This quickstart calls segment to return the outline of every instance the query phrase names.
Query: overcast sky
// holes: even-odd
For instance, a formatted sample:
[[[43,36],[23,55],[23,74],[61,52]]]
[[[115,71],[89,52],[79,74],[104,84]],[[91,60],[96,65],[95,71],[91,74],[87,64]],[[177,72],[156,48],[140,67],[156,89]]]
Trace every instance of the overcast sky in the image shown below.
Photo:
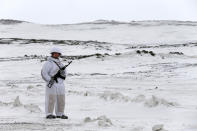
[[[123,21],[140,20],[170,20],[197,21],[197,0],[0,0],[0,19],[15,19],[28,21],[37,23],[46,24],[61,24],[72,23],[85,22],[92,21],[100,19],[113,20]]]

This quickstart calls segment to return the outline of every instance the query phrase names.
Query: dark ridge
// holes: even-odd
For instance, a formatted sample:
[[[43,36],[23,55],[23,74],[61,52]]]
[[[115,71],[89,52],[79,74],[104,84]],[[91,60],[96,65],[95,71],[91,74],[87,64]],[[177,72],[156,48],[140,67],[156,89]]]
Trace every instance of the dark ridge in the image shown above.
[[[89,22],[76,23],[66,24],[62,23],[64,24],[50,24],[52,25],[48,24],[51,26],[55,26],[68,25],[75,25],[92,24],[105,24],[112,25],[127,24],[133,26],[158,26],[167,25],[184,26],[197,26],[197,21],[186,21],[170,20],[148,20],[136,21],[134,20],[129,22],[125,22],[113,20],[109,20],[99,19],[101,20],[97,20]],[[30,23],[25,21],[20,20],[6,19],[0,19],[0,24],[10,25],[11,24],[16,24],[25,23],[23,22]],[[46,23],[45,25],[47,25]]]
[[[192,47],[197,46],[197,42],[187,42],[189,43],[177,44],[170,44],[172,45],[167,44],[155,45],[157,46],[151,45],[138,45],[134,46],[128,45],[129,46],[125,49],[138,49],[153,48],[170,48],[168,47],[172,48],[171,47],[177,48],[175,47]]]
[[[81,74],[77,73],[68,73],[68,76],[81,76]]]
[[[197,26],[197,21],[182,21],[168,20],[147,20],[145,21],[132,21],[127,24],[131,25],[135,25],[146,26],[161,26],[165,25],[174,26]]]
[[[107,74],[99,73],[93,73],[89,75],[93,76],[104,75],[108,75]]]
[[[42,61],[46,60],[46,56],[41,56],[43,55],[39,56],[37,55],[33,55],[27,56],[29,55],[26,55],[22,56],[14,57],[0,58],[0,62],[11,61],[19,61],[26,60],[37,59],[44,60]]]
[[[132,26],[157,26],[168,25],[172,26],[170,25],[175,26],[197,26],[197,21],[184,21],[168,20],[152,20],[136,21],[124,22],[112,20],[104,20],[100,19],[102,20],[98,20],[90,22],[86,22],[74,24],[75,25],[91,24],[104,24],[113,25],[126,24]]]
[[[184,55],[184,53],[180,52],[169,52],[169,54],[182,55]]]
[[[134,72],[123,72],[122,74],[132,75],[136,73]]]
[[[58,40],[40,39],[31,39],[13,38],[0,38],[0,44],[16,44],[14,43],[21,44],[33,44],[31,43],[38,44],[47,44],[49,43],[61,45],[76,45],[91,46],[95,47],[97,49],[103,49],[110,50],[112,44],[117,45],[119,45],[116,43],[102,42],[90,40],[89,41],[71,40]],[[189,47],[197,46],[197,42],[187,42],[189,43],[173,44],[170,45],[168,44],[149,45],[139,45],[121,44],[122,45],[127,46],[126,49],[135,49],[152,48],[161,48],[178,47],[186,47],[191,46]]]
[[[108,24],[115,25],[124,24],[128,24],[128,22],[123,22],[112,20],[105,20],[99,19],[101,20],[91,21],[93,22],[89,22],[77,23],[80,24]]]
[[[89,41],[71,40],[55,40],[39,39],[29,39],[13,38],[0,38],[0,44],[17,44],[15,43],[20,44],[47,44],[51,43],[55,45],[57,44],[58,45],[78,46],[79,45],[84,46],[84,48],[88,47],[92,47],[96,49],[97,50],[109,50],[110,52],[111,48],[111,43],[103,42],[93,41],[89,40]]]
[[[62,59],[65,60],[69,59],[70,60],[82,59],[90,57],[103,58],[106,56],[110,56],[110,55],[106,53],[104,54],[97,53],[95,54],[87,55],[83,55],[69,56],[61,56]]]
[[[150,54],[151,56],[155,56],[156,55],[153,51],[141,50],[137,50],[136,53],[141,55],[144,54]]]
[[[16,20],[8,19],[0,19],[0,24],[9,25],[14,24],[18,24],[26,22],[24,21]]]
[[[89,74],[88,72],[87,74],[83,74],[83,76],[85,75],[88,76],[106,76],[110,74],[100,73],[91,73]],[[68,73],[68,76],[81,76],[82,74],[78,73]]]
[[[109,44],[111,43],[103,42],[89,40],[89,41],[72,40],[57,40],[41,39],[31,39],[15,38],[0,38],[0,44],[12,44],[12,42],[19,42],[20,44],[24,44],[39,43],[47,43],[52,42],[54,44],[59,44],[74,45],[86,45],[87,43],[98,44]]]
[[[28,60],[35,59],[39,59],[41,62],[46,61],[48,56],[38,55],[26,55],[26,54],[23,56],[14,57],[0,58],[0,62],[11,61],[19,61]],[[84,55],[68,56],[61,56],[61,57],[63,61],[72,60],[76,60],[88,58],[90,57],[103,58],[106,56],[110,56],[110,55],[106,53],[104,54],[97,53],[95,54],[88,55]]]

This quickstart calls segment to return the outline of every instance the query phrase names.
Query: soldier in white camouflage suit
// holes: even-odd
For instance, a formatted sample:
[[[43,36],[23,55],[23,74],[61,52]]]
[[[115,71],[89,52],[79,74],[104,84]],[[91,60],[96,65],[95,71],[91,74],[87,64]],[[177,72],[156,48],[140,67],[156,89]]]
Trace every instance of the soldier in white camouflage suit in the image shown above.
[[[68,119],[68,117],[64,114],[65,104],[65,90],[64,81],[66,77],[66,70],[64,70],[63,74],[59,77],[57,77],[57,81],[53,81],[55,82],[50,86],[49,87],[49,83],[54,79],[54,75],[55,77],[62,66],[63,68],[63,64],[60,62],[59,58],[62,53],[60,49],[58,48],[52,48],[51,52],[51,56],[50,58],[49,56],[43,67],[41,71],[42,78],[45,80],[46,84],[45,104],[46,119],[53,119],[57,118]],[[55,111],[56,117],[54,114],[53,116],[54,106],[55,107]]]

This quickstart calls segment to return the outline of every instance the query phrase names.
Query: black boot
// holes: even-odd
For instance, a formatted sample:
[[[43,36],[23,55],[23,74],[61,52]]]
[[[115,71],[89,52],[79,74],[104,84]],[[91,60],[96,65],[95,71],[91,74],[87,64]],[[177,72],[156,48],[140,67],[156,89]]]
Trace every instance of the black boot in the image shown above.
[[[68,119],[68,116],[63,115],[61,116],[56,116],[56,118],[67,119]]]
[[[63,115],[62,114],[61,119],[68,119],[68,116]]]
[[[50,115],[46,116],[46,119],[53,119],[57,118],[53,115]]]
[[[56,116],[56,118],[61,118],[61,116]]]

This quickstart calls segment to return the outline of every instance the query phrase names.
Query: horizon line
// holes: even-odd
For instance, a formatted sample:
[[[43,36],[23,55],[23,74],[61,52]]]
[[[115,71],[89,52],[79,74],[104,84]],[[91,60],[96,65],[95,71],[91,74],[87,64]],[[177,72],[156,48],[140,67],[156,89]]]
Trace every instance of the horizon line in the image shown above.
[[[175,20],[171,19],[154,19],[150,20],[152,19],[142,20],[136,20],[124,21],[114,20],[102,19],[98,19],[90,21],[77,22],[69,23],[58,23],[54,24],[50,23],[52,24],[47,23],[49,24],[45,23],[40,23],[27,20],[15,19],[5,18],[1,18],[0,21],[10,21],[23,22],[36,24],[45,25],[68,25],[83,24],[89,24],[93,23],[93,24],[97,22],[99,23],[100,20],[101,23],[104,22],[102,23],[106,22],[110,23],[111,21],[111,23],[115,22],[117,23],[128,24],[132,22],[153,22],[166,21],[183,22],[187,22],[196,23],[197,21],[196,19],[195,21],[189,20],[179,20],[173,19]]]

